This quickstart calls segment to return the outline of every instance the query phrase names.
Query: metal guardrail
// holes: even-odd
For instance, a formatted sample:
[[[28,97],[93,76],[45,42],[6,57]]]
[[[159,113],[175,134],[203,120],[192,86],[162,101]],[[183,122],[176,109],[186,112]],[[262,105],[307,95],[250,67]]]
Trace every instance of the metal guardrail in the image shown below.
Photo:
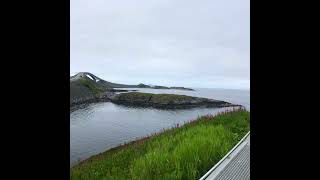
[[[209,170],[206,174],[202,176],[199,180],[203,180],[209,176],[224,160],[238,147],[239,147],[239,146],[250,134],[250,130],[234,147],[221,159],[218,163]]]

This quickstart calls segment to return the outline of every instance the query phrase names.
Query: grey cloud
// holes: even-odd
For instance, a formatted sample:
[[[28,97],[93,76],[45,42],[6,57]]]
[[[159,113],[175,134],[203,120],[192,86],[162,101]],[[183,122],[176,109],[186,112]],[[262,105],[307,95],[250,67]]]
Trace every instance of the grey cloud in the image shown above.
[[[135,84],[141,82],[165,85],[172,85],[192,87],[243,88],[248,89],[250,82],[250,19],[249,0],[242,1],[236,0],[205,0],[201,1],[187,0],[123,0],[119,1],[89,0],[71,0],[71,73],[82,71],[88,71],[110,81]]]

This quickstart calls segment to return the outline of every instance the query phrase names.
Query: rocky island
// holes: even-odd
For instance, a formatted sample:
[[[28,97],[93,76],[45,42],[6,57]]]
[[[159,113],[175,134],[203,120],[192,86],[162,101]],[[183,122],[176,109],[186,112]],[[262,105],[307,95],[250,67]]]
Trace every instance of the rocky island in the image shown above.
[[[150,107],[166,109],[178,109],[182,108],[203,107],[218,107],[237,106],[230,103],[218,100],[188,96],[184,95],[168,94],[159,94],[145,93],[135,92],[132,92],[128,93],[124,93],[115,95],[110,97],[111,102],[118,104],[133,106]]]
[[[70,77],[70,108],[77,105],[84,104],[102,101],[110,101],[116,104],[135,106],[148,107],[160,108],[169,109],[190,108],[195,107],[217,107],[238,106],[227,102],[216,100],[182,95],[170,94],[156,94],[135,92],[123,93],[130,91],[128,90],[118,90],[113,88],[143,88],[166,89],[174,89],[193,90],[188,88],[180,87],[151,86],[143,84],[134,85],[130,85],[118,84],[106,81],[90,73],[82,72]],[[119,94],[116,92],[123,92]],[[137,91],[135,90],[130,90],[131,91]]]

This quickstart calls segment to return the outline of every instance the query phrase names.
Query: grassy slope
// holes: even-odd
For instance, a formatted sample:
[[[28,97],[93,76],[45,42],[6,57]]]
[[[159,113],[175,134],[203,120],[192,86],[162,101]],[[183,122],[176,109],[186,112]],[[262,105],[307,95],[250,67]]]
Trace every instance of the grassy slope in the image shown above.
[[[154,94],[152,97],[152,101],[158,103],[167,103],[174,100],[189,100],[196,99],[190,96],[183,95],[169,94]]]
[[[201,117],[196,120],[181,127],[168,130],[160,134],[114,149],[105,152],[99,155],[95,156],[72,168],[71,169],[71,179],[196,179],[200,177],[204,174],[228,152],[250,129],[250,115],[248,111],[240,110],[241,111],[224,113],[214,117],[210,116]]]
[[[193,97],[184,95],[168,94],[155,94],[149,93],[133,92],[129,92],[131,93],[127,93],[119,94],[120,98],[121,99],[131,101],[135,101],[140,100],[149,101],[149,100],[153,103],[168,103],[175,100],[189,100],[196,99]]]
[[[97,96],[105,90],[101,87],[98,87],[97,85],[90,81],[85,79],[81,79],[80,82],[84,84],[83,85],[87,87],[93,94],[95,96]]]

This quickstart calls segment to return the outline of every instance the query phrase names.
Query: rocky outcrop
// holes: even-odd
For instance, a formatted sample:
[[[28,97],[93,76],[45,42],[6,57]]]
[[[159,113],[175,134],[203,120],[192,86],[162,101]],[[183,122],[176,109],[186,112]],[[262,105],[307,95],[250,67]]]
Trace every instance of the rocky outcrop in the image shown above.
[[[192,97],[190,96],[170,94],[157,94],[145,93],[132,92],[128,93],[124,93],[111,96],[110,101],[116,104],[117,104],[127,105],[132,106],[151,107],[165,109],[178,109],[182,108],[203,107],[218,107],[239,106],[230,103],[218,100],[209,99],[205,98]]]
[[[102,80],[101,79],[89,73],[78,73],[78,74],[70,78],[70,106],[72,106],[85,103],[96,102],[101,100],[102,99],[108,99],[108,96],[109,97],[115,94],[114,93],[109,91],[111,88],[104,84],[98,82]]]
[[[229,106],[232,104],[226,102],[194,97],[180,95],[168,94],[161,94],[139,93],[129,93],[117,94],[115,93],[126,92],[130,90],[118,90],[113,88],[143,88],[166,89],[176,89],[193,90],[188,88],[180,87],[150,86],[145,84],[133,85],[127,85],[112,83],[104,80],[90,73],[86,72],[82,72],[70,77],[70,107],[77,105],[88,103],[104,101],[111,101],[118,104],[124,104],[140,106],[147,106],[159,108],[183,108],[203,106],[212,106],[216,107]]]
[[[111,83],[100,78],[90,73],[86,72],[83,72],[79,73],[74,76],[70,77],[70,107],[77,105],[90,103],[104,101],[109,101],[111,96],[112,96],[117,92],[122,92],[135,91],[133,90],[127,90],[113,89],[113,87],[122,87],[118,85],[120,84]]]

